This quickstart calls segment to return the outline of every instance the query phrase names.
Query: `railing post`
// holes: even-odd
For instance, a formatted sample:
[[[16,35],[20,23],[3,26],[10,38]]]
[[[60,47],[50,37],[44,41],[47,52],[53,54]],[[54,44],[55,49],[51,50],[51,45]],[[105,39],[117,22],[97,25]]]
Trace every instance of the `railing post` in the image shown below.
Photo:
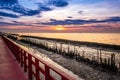
[[[21,56],[21,67],[23,67],[23,63],[24,55],[23,57],[24,51],[22,49]]]
[[[18,55],[18,61],[20,64],[20,59],[21,49],[19,47],[18,52],[19,50]]]
[[[29,53],[28,55],[28,72],[29,80],[32,80],[32,57]]]
[[[69,80],[63,76],[62,75],[62,79],[60,80]]]
[[[50,80],[50,71],[48,66],[46,64],[45,66],[45,80]]]
[[[39,62],[37,58],[35,58],[35,62],[36,70],[36,75],[37,79],[36,80],[40,79],[39,78]]]
[[[20,48],[16,47],[16,52],[15,50],[16,56],[16,60],[18,61],[19,56],[18,56],[20,52],[19,53],[19,49]]]
[[[27,69],[26,58],[26,52],[24,52],[24,70],[26,73]]]

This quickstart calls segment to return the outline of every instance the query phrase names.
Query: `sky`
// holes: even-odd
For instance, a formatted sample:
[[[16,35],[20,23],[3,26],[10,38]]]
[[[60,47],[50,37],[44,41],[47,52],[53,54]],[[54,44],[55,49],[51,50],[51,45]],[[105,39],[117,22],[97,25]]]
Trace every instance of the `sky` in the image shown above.
[[[0,31],[5,32],[112,32],[120,32],[120,0],[0,0]]]

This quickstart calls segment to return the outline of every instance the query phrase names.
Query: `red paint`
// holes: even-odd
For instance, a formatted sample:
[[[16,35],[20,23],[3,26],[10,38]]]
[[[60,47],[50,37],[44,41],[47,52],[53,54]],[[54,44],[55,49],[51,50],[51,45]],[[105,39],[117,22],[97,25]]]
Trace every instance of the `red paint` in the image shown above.
[[[10,40],[5,37],[3,37],[3,38],[6,43],[6,44],[10,44],[6,46],[10,47],[9,48],[15,56],[18,61],[18,63],[19,61],[21,65],[24,69],[24,70],[28,72],[28,74],[29,80],[33,80],[33,77],[31,76],[34,76],[36,80],[40,80],[39,72],[40,74],[40,71],[43,75],[44,73],[45,79],[46,80],[55,80],[50,74],[50,69],[51,69],[55,72],[61,76],[61,80],[76,80],[74,78],[66,73],[55,67],[51,64],[50,64],[47,62],[43,60],[43,59],[29,53],[20,47]],[[45,67],[45,70],[44,70],[39,66],[39,62],[43,63]],[[33,69],[32,66],[32,64],[35,68],[35,72],[31,69]],[[31,59],[34,58],[35,60],[35,61]],[[28,60],[28,64],[27,66],[27,62]],[[25,79],[20,79],[23,80]]]
[[[18,63],[16,59],[13,55],[9,50],[1,38],[0,36],[0,80],[28,80],[20,66],[19,67]]]

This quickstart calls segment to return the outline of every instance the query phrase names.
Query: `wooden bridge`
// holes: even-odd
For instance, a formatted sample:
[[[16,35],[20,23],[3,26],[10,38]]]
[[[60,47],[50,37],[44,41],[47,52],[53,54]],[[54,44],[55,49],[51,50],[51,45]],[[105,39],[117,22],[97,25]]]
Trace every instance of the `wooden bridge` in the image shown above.
[[[42,59],[36,56],[31,54],[32,53],[29,53],[16,44],[14,42],[3,36],[0,36],[0,80],[74,80],[76,79],[72,77],[66,73],[50,64]],[[21,68],[22,66],[23,68],[23,69]]]

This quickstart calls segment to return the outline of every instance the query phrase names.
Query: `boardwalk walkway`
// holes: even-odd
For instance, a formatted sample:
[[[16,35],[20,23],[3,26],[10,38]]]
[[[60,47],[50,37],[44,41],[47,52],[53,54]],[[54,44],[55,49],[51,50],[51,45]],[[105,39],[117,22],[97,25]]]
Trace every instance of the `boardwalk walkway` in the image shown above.
[[[1,37],[0,38],[0,80],[28,80],[27,75],[26,77],[22,69],[17,62],[15,58],[5,44]]]

